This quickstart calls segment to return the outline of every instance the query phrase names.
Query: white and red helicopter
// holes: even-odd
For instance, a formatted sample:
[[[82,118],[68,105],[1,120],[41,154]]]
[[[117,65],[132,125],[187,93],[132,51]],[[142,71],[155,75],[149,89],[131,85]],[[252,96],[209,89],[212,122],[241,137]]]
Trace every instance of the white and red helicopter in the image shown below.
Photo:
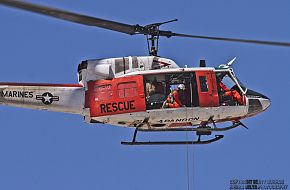
[[[249,40],[200,36],[175,33],[158,29],[161,25],[175,20],[143,26],[137,25],[131,25],[83,15],[17,0],[0,0],[1,5],[22,9],[81,24],[103,28],[131,35],[144,34],[147,38],[149,56],[133,56],[82,61],[78,66],[78,84],[54,84],[16,83],[4,82],[0,83],[0,104],[11,106],[76,114],[82,115],[87,123],[109,124],[123,127],[136,128],[131,142],[121,142],[127,145],[179,144],[207,144],[221,139],[224,135],[216,135],[212,139],[201,140],[200,136],[209,135],[213,132],[226,131],[241,126],[246,127],[240,120],[254,116],[266,110],[270,105],[270,99],[264,95],[246,88],[239,80],[231,67],[235,59],[217,68],[211,67],[206,67],[204,59],[200,61],[200,67],[188,68],[181,68],[172,60],[157,56],[159,37],[179,37],[198,38],[282,46],[290,46],[290,43]],[[180,131],[195,131],[198,139],[194,141],[151,141],[141,142],[136,140],[137,131],[149,132]],[[173,91],[177,89],[180,84],[183,88],[179,98],[183,105],[173,108],[164,106]],[[231,126],[219,128],[215,124],[224,122],[231,122]]]

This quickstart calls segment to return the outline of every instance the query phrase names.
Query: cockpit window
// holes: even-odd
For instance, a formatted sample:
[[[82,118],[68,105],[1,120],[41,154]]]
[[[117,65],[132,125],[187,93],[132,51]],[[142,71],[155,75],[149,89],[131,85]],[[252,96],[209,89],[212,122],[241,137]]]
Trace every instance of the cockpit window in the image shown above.
[[[236,83],[231,74],[227,71],[216,72],[217,87],[221,106],[231,106],[244,105],[243,97],[243,93],[241,91],[239,87],[240,84]]]
[[[225,75],[221,78],[219,79],[220,81],[221,82],[228,88],[230,89],[234,86],[236,85],[232,78],[227,74]]]

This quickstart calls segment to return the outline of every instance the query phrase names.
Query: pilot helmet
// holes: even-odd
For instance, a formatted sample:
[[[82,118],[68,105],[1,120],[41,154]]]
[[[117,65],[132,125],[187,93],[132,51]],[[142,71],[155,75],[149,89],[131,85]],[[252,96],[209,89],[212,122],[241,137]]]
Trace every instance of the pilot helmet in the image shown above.
[[[185,90],[185,85],[183,84],[179,84],[178,87],[178,89],[183,90]]]

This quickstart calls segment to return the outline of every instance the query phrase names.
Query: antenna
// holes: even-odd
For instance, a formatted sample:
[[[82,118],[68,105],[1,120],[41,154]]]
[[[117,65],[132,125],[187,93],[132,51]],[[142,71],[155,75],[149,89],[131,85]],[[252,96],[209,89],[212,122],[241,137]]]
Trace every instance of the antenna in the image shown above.
[[[236,59],[236,57],[233,58],[233,59],[226,64],[222,64],[218,67],[221,68],[230,68],[232,64],[233,64]]]

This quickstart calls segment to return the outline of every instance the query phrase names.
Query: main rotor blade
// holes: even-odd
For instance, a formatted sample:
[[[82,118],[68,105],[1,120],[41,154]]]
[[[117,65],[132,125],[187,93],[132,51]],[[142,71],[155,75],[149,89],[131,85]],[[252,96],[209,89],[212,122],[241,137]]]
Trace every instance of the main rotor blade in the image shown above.
[[[290,43],[286,42],[282,42],[266,41],[255,40],[239,39],[231,38],[213,37],[205,36],[191,35],[175,33],[172,33],[171,36],[166,35],[164,35],[168,37],[175,36],[179,37],[196,38],[202,39],[217,40],[223,41],[238,42],[246,43],[259,44],[266,45],[281,46],[285,46],[289,47],[290,45]]]
[[[285,46],[289,47],[290,43],[284,42],[263,41],[257,40],[238,39],[232,38],[214,37],[194,35],[182,34],[178,33],[174,33],[170,31],[159,30],[154,27],[143,26],[137,25],[131,25],[113,21],[79,14],[67,11],[34,4],[19,0],[0,0],[0,4],[11,7],[33,12],[49,16],[60,19],[77,23],[85,25],[98,27],[107,29],[123,33],[132,35],[136,34],[140,34],[156,36],[163,36],[170,37],[174,36],[179,37],[195,38],[204,39],[225,41],[236,42],[249,43],[267,45],[281,46]],[[156,24],[162,24],[161,22]]]
[[[64,20],[73,22],[90,26],[94,26],[103,28],[115,31],[132,35],[138,33],[136,32],[135,31],[135,25],[130,25],[122,23],[112,21],[98,18],[88,16],[75,13],[62,10],[54,8],[52,8],[40,5],[37,5],[23,1],[17,0],[0,0],[0,4],[7,6],[16,8],[33,12],[53,17]]]

